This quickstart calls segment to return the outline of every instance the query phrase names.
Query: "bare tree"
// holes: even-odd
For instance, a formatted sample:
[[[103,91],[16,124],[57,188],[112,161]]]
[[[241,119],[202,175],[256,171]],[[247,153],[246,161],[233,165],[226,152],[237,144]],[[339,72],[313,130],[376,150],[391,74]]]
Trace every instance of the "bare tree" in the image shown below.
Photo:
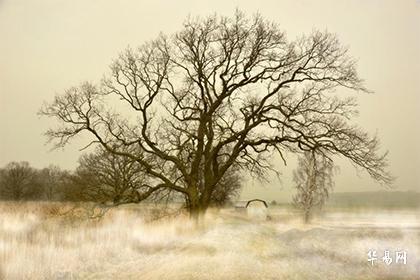
[[[149,187],[143,168],[138,162],[127,157],[117,155],[110,153],[99,146],[93,153],[82,155],[79,160],[79,164],[72,179],[73,183],[77,186],[74,193],[75,197],[84,200],[94,201],[104,203],[110,202],[114,205],[126,203],[136,203],[145,199],[151,195],[156,190]]]
[[[66,190],[64,189],[66,186],[66,179],[69,175],[67,171],[61,170],[60,166],[51,165],[38,171],[39,182],[41,186],[40,192],[45,199],[50,200],[60,200],[64,199],[64,194]]]
[[[215,206],[223,206],[231,202],[239,197],[242,186],[242,180],[241,175],[238,168],[232,167],[226,172],[222,178],[217,184],[212,194],[210,205]]]
[[[36,170],[31,167],[28,162],[11,162],[2,169],[0,173],[0,193],[2,198],[14,200],[19,200],[35,198],[39,191],[39,186],[37,178],[37,174]]]
[[[303,211],[305,224],[309,222],[311,218],[314,209],[322,207],[326,201],[334,185],[334,182],[332,178],[334,174],[334,165],[331,159],[330,159],[321,153],[317,153],[316,150],[305,152],[298,160],[298,166],[293,175],[293,179],[296,185],[297,193],[293,198],[293,202],[295,206]]]
[[[109,152],[135,161],[143,167],[152,188],[169,190],[183,194],[191,215],[196,218],[207,209],[217,185],[233,165],[256,176],[263,176],[272,169],[271,158],[276,151],[282,158],[285,152],[308,151],[319,146],[333,155],[341,155],[365,170],[375,179],[384,183],[391,183],[391,178],[386,171],[386,154],[378,154],[378,139],[369,135],[349,121],[356,113],[356,100],[333,92],[339,88],[367,92],[363,82],[357,75],[355,63],[333,34],[317,31],[290,42],[276,24],[266,21],[259,14],[250,19],[238,11],[233,18],[215,16],[187,20],[182,30],[170,37],[162,35],[134,50],[128,49],[113,62],[110,72],[98,86],[88,83],[69,89],[41,109],[41,114],[56,118],[63,126],[49,130],[46,134],[59,147],[65,146],[72,138],[84,132],[88,133]],[[134,148],[142,153],[127,152],[127,147]]]

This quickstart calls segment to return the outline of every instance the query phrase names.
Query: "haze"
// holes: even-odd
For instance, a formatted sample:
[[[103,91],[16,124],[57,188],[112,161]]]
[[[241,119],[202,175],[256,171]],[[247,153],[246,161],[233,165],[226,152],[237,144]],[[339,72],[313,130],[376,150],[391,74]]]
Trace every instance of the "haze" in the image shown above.
[[[160,32],[170,34],[179,30],[187,16],[218,14],[232,15],[236,7],[249,14],[259,12],[265,17],[278,23],[291,39],[316,29],[325,30],[338,34],[342,44],[350,46],[350,54],[358,60],[358,71],[374,94],[363,94],[359,95],[360,115],[354,122],[373,134],[377,133],[381,140],[383,152],[389,150],[390,171],[396,176],[395,187],[399,190],[419,190],[420,142],[420,96],[420,1],[265,1],[263,6],[260,1],[191,1],[91,1],[75,0],[71,1],[53,0],[35,1],[13,0],[0,1],[0,167],[11,161],[29,161],[31,165],[40,168],[53,163],[69,170],[76,167],[81,147],[86,139],[81,139],[61,150],[49,151],[52,145],[45,145],[46,138],[41,134],[49,127],[55,125],[54,121],[36,115],[43,102],[52,100],[55,94],[84,81],[97,82],[107,70],[109,63],[128,45],[135,47],[157,36]],[[263,184],[249,180],[242,194],[243,199],[258,197],[270,200],[287,201],[294,191],[291,179],[295,161],[291,155],[287,167],[279,161],[275,163],[281,173],[281,184],[273,177],[271,182]],[[364,173],[358,174],[350,163],[337,159],[342,171],[336,176],[336,192],[384,190]]]

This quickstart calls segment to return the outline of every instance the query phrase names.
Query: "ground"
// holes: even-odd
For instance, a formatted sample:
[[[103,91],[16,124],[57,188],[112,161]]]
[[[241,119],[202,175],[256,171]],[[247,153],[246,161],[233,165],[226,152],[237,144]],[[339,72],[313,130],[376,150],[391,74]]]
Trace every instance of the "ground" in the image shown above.
[[[420,279],[420,221],[418,210],[332,209],[325,211],[315,218],[311,225],[302,225],[299,213],[289,208],[279,207],[269,208],[267,220],[256,218],[245,211],[238,211],[232,208],[211,211],[198,229],[185,215],[173,215],[156,220],[151,210],[141,206],[123,207],[107,212],[102,219],[87,219],[74,212],[63,214],[69,206],[47,203],[21,203],[1,202],[0,207],[0,279]],[[396,262],[395,251],[405,251],[407,255],[406,264]],[[382,260],[385,250],[389,250],[394,261],[387,266]],[[378,258],[372,265],[368,260],[368,253],[375,250]]]

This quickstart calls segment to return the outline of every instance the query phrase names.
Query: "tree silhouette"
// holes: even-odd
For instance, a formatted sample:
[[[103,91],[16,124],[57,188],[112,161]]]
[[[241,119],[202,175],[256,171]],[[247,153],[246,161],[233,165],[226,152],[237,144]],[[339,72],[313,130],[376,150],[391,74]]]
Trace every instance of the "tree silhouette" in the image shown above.
[[[317,153],[316,150],[305,152],[298,160],[298,166],[293,175],[293,179],[296,185],[297,192],[293,198],[293,202],[295,206],[303,211],[305,224],[309,222],[314,208],[321,208],[324,204],[329,195],[329,192],[333,189],[334,182],[332,178],[334,174],[334,165],[331,159],[330,159],[321,153]]]
[[[28,162],[9,162],[0,172],[0,194],[2,198],[14,200],[21,200],[34,198],[38,198],[39,190],[40,187],[38,179],[36,170],[31,167]]]
[[[75,198],[79,197],[82,200],[94,201],[104,203],[111,203],[114,205],[139,202],[149,197],[155,190],[148,182],[142,167],[138,162],[129,158],[110,153],[101,147],[99,147],[92,153],[82,155],[79,160],[79,165],[71,178],[72,183],[76,186],[74,196]]]
[[[92,142],[98,143],[109,152],[135,161],[141,165],[156,190],[165,189],[179,193],[184,197],[192,217],[198,218],[208,208],[217,185],[229,169],[235,166],[256,176],[263,176],[272,169],[271,160],[275,151],[283,158],[286,152],[310,151],[315,147],[320,147],[331,155],[342,155],[366,171],[375,179],[384,183],[391,183],[391,178],[386,171],[386,154],[378,154],[378,139],[370,136],[350,121],[356,113],[356,100],[333,92],[339,89],[367,92],[363,82],[357,75],[355,63],[333,34],[317,31],[289,42],[284,32],[274,23],[265,20],[259,15],[249,18],[239,11],[232,18],[215,16],[187,20],[181,31],[171,36],[162,35],[134,50],[128,49],[113,62],[108,75],[97,85],[86,83],[69,89],[41,109],[41,114],[56,118],[62,126],[48,130],[46,134],[59,148],[65,145],[74,137],[85,132],[92,136]],[[127,147],[131,148],[142,153],[127,152]]]

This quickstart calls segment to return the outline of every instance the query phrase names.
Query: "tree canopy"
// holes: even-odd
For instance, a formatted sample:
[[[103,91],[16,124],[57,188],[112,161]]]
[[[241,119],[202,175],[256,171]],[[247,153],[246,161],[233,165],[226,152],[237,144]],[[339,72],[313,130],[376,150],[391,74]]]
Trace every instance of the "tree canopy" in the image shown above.
[[[84,132],[90,134],[93,143],[98,143],[109,152],[136,161],[146,171],[150,188],[171,190],[183,194],[192,214],[202,212],[208,207],[217,184],[233,166],[257,176],[264,176],[272,167],[272,156],[276,151],[283,159],[286,152],[301,152],[317,149],[329,156],[343,156],[369,173],[375,180],[388,184],[392,180],[386,169],[386,154],[378,153],[379,141],[353,123],[357,105],[354,97],[336,92],[339,89],[348,89],[358,92],[367,92],[364,82],[357,74],[355,62],[333,33],[315,31],[290,42],[278,25],[257,15],[251,18],[238,11],[233,17],[214,16],[188,19],[180,31],[170,36],[163,35],[134,49],[128,48],[112,63],[109,72],[98,85],[87,82],[67,90],[41,109],[41,114],[57,119],[61,125],[47,131],[47,136],[59,147],[66,145],[72,138]]]

